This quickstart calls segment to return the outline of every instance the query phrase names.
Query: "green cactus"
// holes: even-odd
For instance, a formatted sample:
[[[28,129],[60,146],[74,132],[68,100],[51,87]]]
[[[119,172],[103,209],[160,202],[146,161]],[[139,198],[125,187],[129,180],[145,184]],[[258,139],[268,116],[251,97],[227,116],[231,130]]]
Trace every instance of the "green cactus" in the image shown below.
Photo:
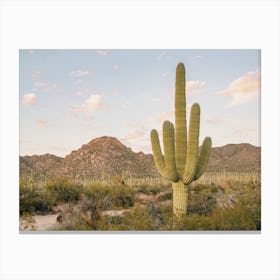
[[[163,139],[164,157],[161,150],[161,148],[157,131],[153,129],[151,132],[151,141],[154,159],[157,168],[160,174],[165,178],[172,181],[173,195],[173,214],[187,214],[188,186],[202,175],[206,169],[211,151],[211,138],[207,136],[204,140],[200,152],[199,151],[199,138],[200,116],[200,106],[196,102],[191,109],[189,129],[187,137],[186,116],[185,76],[185,68],[183,63],[179,63],[176,70],[175,112],[175,131],[172,123],[168,121],[163,122]]]
[[[34,190],[35,177],[35,173],[33,169],[32,168],[30,172],[29,183],[30,191],[33,192]]]

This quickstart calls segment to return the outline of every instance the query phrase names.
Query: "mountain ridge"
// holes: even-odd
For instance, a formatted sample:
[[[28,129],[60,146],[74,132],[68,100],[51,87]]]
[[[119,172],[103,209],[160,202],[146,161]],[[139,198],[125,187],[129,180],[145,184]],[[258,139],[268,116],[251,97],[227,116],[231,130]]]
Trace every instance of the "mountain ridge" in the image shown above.
[[[115,137],[104,136],[95,138],[63,157],[50,154],[20,156],[20,174],[21,178],[29,178],[32,169],[36,175],[42,178],[47,175],[49,177],[69,177],[78,179],[86,176],[91,178],[110,177],[119,176],[126,177],[130,176],[135,177],[158,177],[160,176],[155,166],[152,154],[146,154],[142,152],[135,152],[130,148],[126,146]],[[260,171],[261,153],[261,147],[257,147],[247,143],[242,143],[238,144],[229,144],[219,147],[213,147],[207,170],[208,172],[227,171],[245,172],[250,171]]]

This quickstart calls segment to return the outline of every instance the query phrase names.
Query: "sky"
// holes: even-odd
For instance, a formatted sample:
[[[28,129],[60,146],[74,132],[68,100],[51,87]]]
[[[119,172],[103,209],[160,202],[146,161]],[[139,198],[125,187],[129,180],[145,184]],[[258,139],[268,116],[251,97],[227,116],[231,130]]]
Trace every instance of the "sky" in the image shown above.
[[[200,127],[200,144],[206,136],[210,136],[214,147],[222,146],[231,143],[249,143],[260,147],[260,103],[261,55],[260,50],[191,50],[185,49],[173,50],[33,50],[21,49],[19,53],[19,66],[20,136],[20,155],[44,154],[48,153],[63,157],[95,138],[103,136],[117,137],[121,142],[136,152],[151,153],[150,132],[153,128],[157,129],[162,142],[162,124],[166,119],[174,122],[175,74],[178,62],[184,63],[186,71],[186,86],[187,116],[192,103],[199,103],[201,108]]]

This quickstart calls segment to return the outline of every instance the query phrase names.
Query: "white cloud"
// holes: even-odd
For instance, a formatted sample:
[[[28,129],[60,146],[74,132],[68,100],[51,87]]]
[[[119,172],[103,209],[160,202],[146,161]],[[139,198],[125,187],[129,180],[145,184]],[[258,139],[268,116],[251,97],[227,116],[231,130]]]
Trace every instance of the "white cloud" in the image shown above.
[[[82,91],[78,91],[74,94],[79,97],[80,97],[84,95],[84,92]]]
[[[193,61],[199,59],[203,58],[202,57],[201,55],[192,55],[188,56],[189,60]]]
[[[119,65],[118,64],[114,64],[113,67],[113,68],[116,72],[119,68]]]
[[[34,87],[39,88],[47,88],[48,87],[48,83],[43,81],[38,81],[34,82]]]
[[[37,96],[36,98],[36,93],[32,92],[32,93],[25,94],[22,99],[22,101],[23,105],[30,106],[34,105],[36,104]]]
[[[75,80],[74,83],[76,85],[82,84],[83,82],[83,80],[81,79],[77,79],[79,80]]]
[[[73,106],[71,107],[71,111],[74,112],[87,112],[89,113],[97,110],[101,108],[102,106],[102,100],[101,95],[97,94],[93,94],[87,99],[86,99],[84,103],[79,105]]]
[[[197,80],[190,80],[192,81],[187,81],[186,84],[186,90],[187,94],[197,94],[202,93],[205,85],[205,82]]]
[[[37,120],[36,122],[39,127],[46,127],[48,124],[49,123],[48,120],[44,119],[39,119],[41,120]]]
[[[83,87],[83,88],[79,90],[76,92],[75,91],[75,95],[79,97],[87,95],[89,96],[90,95],[96,94],[96,91],[93,90],[87,87]]]
[[[69,73],[70,76],[75,77],[80,77],[87,76],[91,74],[91,71],[87,70],[82,70],[78,69],[80,70],[76,70]]]
[[[160,75],[164,78],[165,78],[169,75],[167,74],[169,73],[165,72]]]
[[[41,74],[40,71],[33,71],[31,75],[32,79],[35,80],[39,78]]]
[[[160,54],[159,52],[159,55],[155,58],[160,62],[164,60],[169,60],[173,57],[169,55],[168,55],[166,51],[162,51]]]
[[[149,129],[141,122],[129,122],[124,124],[125,126],[129,128],[129,132],[123,137],[119,139],[123,142],[123,143],[129,147],[133,148],[133,150],[137,150],[139,151],[143,149],[139,148],[146,145],[150,142],[149,138],[150,128]]]
[[[97,54],[101,55],[105,55],[109,54],[110,51],[109,50],[101,49],[96,51],[97,53]]]
[[[251,71],[244,74],[244,75],[233,81],[229,84],[228,88],[217,93],[219,94],[231,97],[231,102],[227,104],[227,107],[230,107],[247,103],[254,101],[258,98],[260,94],[261,82],[261,77],[259,69],[254,71]]]

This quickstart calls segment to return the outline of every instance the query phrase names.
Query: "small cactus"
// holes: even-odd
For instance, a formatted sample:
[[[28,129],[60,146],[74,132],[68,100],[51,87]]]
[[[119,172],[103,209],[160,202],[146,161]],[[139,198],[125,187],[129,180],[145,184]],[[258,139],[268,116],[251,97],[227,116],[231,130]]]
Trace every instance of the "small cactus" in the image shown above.
[[[33,192],[34,190],[35,177],[35,173],[32,168],[30,172],[29,183],[30,191]]]
[[[151,141],[154,159],[157,168],[160,174],[165,178],[172,181],[173,193],[173,214],[187,214],[188,186],[202,175],[206,169],[209,159],[211,151],[211,137],[206,137],[203,142],[202,147],[199,154],[199,138],[200,116],[200,106],[196,103],[191,107],[190,121],[188,134],[187,136],[186,117],[185,75],[185,68],[183,63],[179,63],[176,70],[175,112],[175,130],[173,124],[167,120],[163,124],[163,140],[164,156],[163,156],[161,149],[157,130],[151,130]]]

